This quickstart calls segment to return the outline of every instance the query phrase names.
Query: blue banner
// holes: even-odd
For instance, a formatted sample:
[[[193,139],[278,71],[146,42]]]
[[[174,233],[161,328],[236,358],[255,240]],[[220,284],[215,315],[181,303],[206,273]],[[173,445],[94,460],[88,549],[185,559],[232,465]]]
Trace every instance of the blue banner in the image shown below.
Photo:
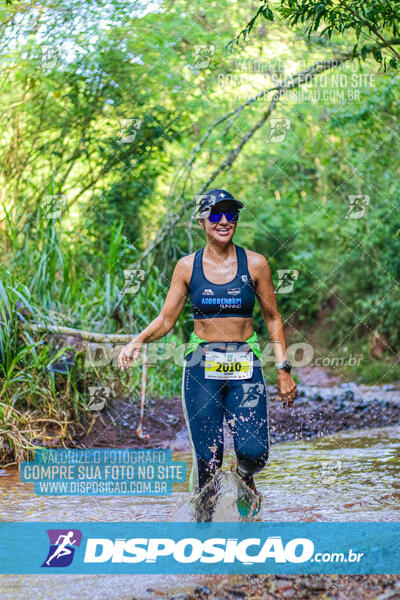
[[[281,523],[233,523],[113,522],[8,522],[0,524],[0,572],[4,574],[35,573],[65,573],[132,574],[195,573],[218,574],[222,573],[335,574],[400,574],[400,523],[345,523],[333,522]]]

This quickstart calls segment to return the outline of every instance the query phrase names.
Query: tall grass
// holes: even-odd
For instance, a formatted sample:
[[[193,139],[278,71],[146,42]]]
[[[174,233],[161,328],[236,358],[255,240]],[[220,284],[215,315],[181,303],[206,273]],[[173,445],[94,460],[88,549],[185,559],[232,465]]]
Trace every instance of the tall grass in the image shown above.
[[[11,215],[7,212],[7,246],[4,263],[0,268],[0,464],[11,464],[26,459],[35,448],[71,444],[73,432],[92,416],[88,408],[88,388],[95,385],[117,387],[120,394],[135,399],[139,397],[141,370],[137,368],[122,373],[114,362],[98,368],[85,359],[84,354],[76,354],[73,367],[66,375],[49,371],[48,366],[63,354],[66,348],[56,351],[45,334],[34,334],[23,328],[23,321],[41,322],[105,333],[135,333],[143,328],[158,315],[165,297],[165,288],[160,281],[157,267],[149,273],[145,288],[129,305],[123,301],[117,320],[111,318],[110,313],[124,285],[123,269],[132,265],[136,257],[135,250],[122,233],[122,224],[114,224],[109,231],[110,242],[105,252],[97,246],[96,241],[85,238],[74,246],[66,234],[61,232],[60,219],[45,219],[39,208],[36,230],[27,222],[18,235],[11,223]],[[169,360],[149,368],[148,394],[155,396],[179,393],[181,368]],[[29,230],[30,238],[20,243]]]

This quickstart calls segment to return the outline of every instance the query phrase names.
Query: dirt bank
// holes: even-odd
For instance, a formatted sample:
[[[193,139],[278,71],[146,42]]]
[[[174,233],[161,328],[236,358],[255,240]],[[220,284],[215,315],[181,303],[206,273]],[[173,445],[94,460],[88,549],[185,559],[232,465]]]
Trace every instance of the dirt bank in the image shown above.
[[[276,399],[276,386],[268,386],[269,419],[271,443],[325,435],[344,429],[353,429],[400,424],[400,390],[391,385],[358,387],[354,384],[342,384],[332,387],[308,386],[298,386],[300,396],[291,409],[283,408],[281,402]],[[143,434],[149,434],[149,438],[140,438],[136,432],[139,421],[139,402],[129,403],[119,399],[113,400],[97,416],[89,433],[83,434],[76,432],[75,445],[88,448],[92,447],[169,448],[176,451],[190,451],[190,444],[182,408],[180,396],[171,398],[147,399],[145,409],[143,425]],[[231,437],[225,425],[226,448],[232,445]],[[83,425],[86,431],[90,423],[89,416]]]
[[[400,575],[281,575],[243,575],[241,576],[219,576],[210,581],[210,587],[206,586],[194,588],[190,591],[175,595],[160,595],[157,590],[153,590],[154,598],[162,598],[170,600],[243,600],[283,600],[288,598],[298,600],[314,599],[327,600],[400,600]]]

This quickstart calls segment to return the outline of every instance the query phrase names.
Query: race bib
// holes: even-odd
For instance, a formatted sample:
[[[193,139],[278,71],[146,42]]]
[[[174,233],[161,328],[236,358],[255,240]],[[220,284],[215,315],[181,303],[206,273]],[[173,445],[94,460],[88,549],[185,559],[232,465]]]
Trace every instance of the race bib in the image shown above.
[[[252,352],[231,352],[223,353],[211,351],[206,351],[205,364],[205,379],[239,380],[251,378],[253,373],[253,356]]]

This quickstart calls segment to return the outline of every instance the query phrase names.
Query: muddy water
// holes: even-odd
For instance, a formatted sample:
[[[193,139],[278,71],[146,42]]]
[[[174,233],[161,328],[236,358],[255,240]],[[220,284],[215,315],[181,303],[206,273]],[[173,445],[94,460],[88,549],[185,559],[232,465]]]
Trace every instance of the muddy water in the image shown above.
[[[400,426],[343,432],[321,438],[288,442],[272,445],[268,466],[255,478],[263,497],[261,521],[400,521]],[[189,497],[186,483],[174,484],[174,493],[167,497],[49,497],[33,495],[33,484],[20,483],[18,471],[8,471],[9,475],[0,476],[0,520],[12,521],[169,521],[176,504]],[[140,575],[132,576],[51,576],[0,576],[1,597],[14,600],[21,597],[22,591],[28,585],[36,597],[52,599],[62,595],[63,599],[78,597],[99,600],[103,598],[155,598],[154,593],[146,590],[155,589],[157,595],[174,590],[182,592],[191,587],[216,581],[217,576],[174,575],[161,577]],[[173,452],[174,459],[187,461],[189,473],[191,458],[189,454]],[[231,451],[225,454],[225,469],[233,457]]]
[[[268,466],[258,478],[258,486],[263,494],[263,519],[270,521],[400,521],[400,426],[390,427],[348,431],[308,441],[287,442],[271,447],[271,459]]]

